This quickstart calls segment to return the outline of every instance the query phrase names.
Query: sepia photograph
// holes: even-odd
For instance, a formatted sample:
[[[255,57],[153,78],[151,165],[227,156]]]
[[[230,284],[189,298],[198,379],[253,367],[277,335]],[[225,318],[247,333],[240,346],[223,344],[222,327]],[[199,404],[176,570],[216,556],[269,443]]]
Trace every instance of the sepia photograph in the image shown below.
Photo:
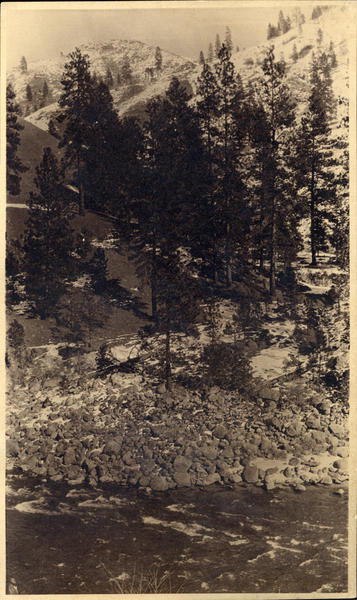
[[[4,533],[2,595],[88,597],[120,595],[195,598],[355,598],[356,591],[356,409],[351,401],[356,388],[351,352],[357,315],[355,293],[356,241],[356,3],[352,1],[191,1],[51,2],[1,2],[2,175],[4,284],[3,325],[3,397]]]

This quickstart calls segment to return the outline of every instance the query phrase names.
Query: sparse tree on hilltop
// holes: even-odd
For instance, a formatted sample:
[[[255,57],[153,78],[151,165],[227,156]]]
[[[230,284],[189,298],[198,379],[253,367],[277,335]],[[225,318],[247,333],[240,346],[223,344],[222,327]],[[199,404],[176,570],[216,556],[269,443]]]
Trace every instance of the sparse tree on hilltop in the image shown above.
[[[233,50],[233,46],[230,28],[227,25],[225,32],[225,45],[230,55],[232,54]]]
[[[294,63],[296,63],[299,57],[297,50],[297,48],[295,42],[293,46],[293,50],[291,56],[291,57]]]
[[[162,69],[162,53],[160,47],[157,47],[155,53],[155,67],[157,71],[161,71]]]
[[[217,34],[215,39],[215,43],[214,54],[215,58],[218,58],[218,55],[221,48],[221,43],[219,34]]]
[[[211,63],[213,60],[213,56],[214,56],[212,43],[210,43],[208,47],[207,60],[208,63]]]
[[[47,95],[48,97],[49,91],[48,85],[46,80],[45,80],[43,88],[43,94],[42,92],[43,98],[44,99],[46,99]]]
[[[26,90],[26,97],[29,102],[32,102],[33,97],[32,92],[31,86],[28,84],[27,83]]]
[[[114,83],[113,76],[109,67],[107,67],[105,79],[105,84],[107,85],[108,89],[111,89],[113,87]]]
[[[123,81],[127,84],[131,83],[132,77],[132,70],[129,61],[128,57],[125,57],[123,63],[121,71],[121,77]]]
[[[24,56],[23,55],[20,61],[20,68],[23,73],[26,72],[27,72],[27,64],[26,60]]]

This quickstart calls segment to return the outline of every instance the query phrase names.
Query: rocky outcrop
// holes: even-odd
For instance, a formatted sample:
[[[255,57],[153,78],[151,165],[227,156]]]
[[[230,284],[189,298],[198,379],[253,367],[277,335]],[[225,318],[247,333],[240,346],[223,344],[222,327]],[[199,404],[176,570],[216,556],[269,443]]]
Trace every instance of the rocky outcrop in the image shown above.
[[[254,484],[270,490],[283,485],[290,485],[300,492],[308,485],[342,485],[348,480],[348,437],[346,409],[318,396],[318,391],[306,394],[299,388],[295,391],[292,382],[278,388],[266,386],[256,392],[255,398],[247,400],[237,394],[213,388],[201,393],[176,387],[172,393],[167,393],[163,386],[156,387],[142,380],[120,387],[121,378],[114,383],[88,379],[85,390],[65,394],[57,387],[52,388],[53,392],[44,402],[42,394],[32,385],[9,397],[7,421],[7,455],[10,468],[17,468],[31,474],[75,485],[86,480],[91,486],[109,482],[149,489],[158,492],[173,488],[202,487],[213,485]]]

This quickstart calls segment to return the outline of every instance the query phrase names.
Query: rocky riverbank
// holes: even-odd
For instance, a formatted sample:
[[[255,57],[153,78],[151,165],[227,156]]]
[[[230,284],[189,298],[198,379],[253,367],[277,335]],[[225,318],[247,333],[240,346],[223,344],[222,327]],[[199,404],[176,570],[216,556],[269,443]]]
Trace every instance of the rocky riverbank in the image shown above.
[[[238,394],[212,388],[199,392],[177,387],[169,394],[162,385],[155,385],[138,375],[114,374],[106,380],[95,379],[91,375],[63,391],[58,378],[47,379],[42,384],[35,378],[24,386],[10,386],[7,404],[7,450],[8,470],[18,469],[43,479],[67,482],[72,485],[87,483],[94,487],[109,482],[156,491],[178,488],[205,487],[212,484],[233,485],[255,484],[268,490],[283,486],[292,486],[298,491],[304,491],[309,484],[338,485],[341,494],[348,481],[348,407],[323,396],[311,383],[297,379],[277,385],[262,384],[251,399],[244,399]]]

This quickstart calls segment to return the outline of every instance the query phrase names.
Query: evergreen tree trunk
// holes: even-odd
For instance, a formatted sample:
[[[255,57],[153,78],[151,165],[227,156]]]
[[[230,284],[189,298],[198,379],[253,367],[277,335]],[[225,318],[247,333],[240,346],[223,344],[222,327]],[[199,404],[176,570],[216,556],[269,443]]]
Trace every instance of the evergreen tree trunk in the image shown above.
[[[229,222],[227,222],[226,227],[226,283],[229,288],[232,284],[232,269],[231,265],[230,244],[230,226]]]
[[[310,212],[310,216],[311,224],[310,222],[311,242],[311,265],[315,267],[317,263],[316,258],[315,221],[315,193],[314,195],[315,178],[314,165],[312,166],[311,181],[311,191]]]
[[[152,312],[152,316],[155,323],[157,322],[157,276],[156,253],[156,243],[154,239],[153,243],[152,254],[151,280],[151,294]]]
[[[274,196],[272,203],[272,230],[271,237],[270,260],[270,296],[276,296],[276,283],[275,279],[276,265],[276,224],[275,205],[276,201]]]
[[[166,390],[170,392],[171,390],[172,392],[172,380],[171,365],[170,342],[170,333],[169,324],[166,332],[165,349],[165,376]]]

